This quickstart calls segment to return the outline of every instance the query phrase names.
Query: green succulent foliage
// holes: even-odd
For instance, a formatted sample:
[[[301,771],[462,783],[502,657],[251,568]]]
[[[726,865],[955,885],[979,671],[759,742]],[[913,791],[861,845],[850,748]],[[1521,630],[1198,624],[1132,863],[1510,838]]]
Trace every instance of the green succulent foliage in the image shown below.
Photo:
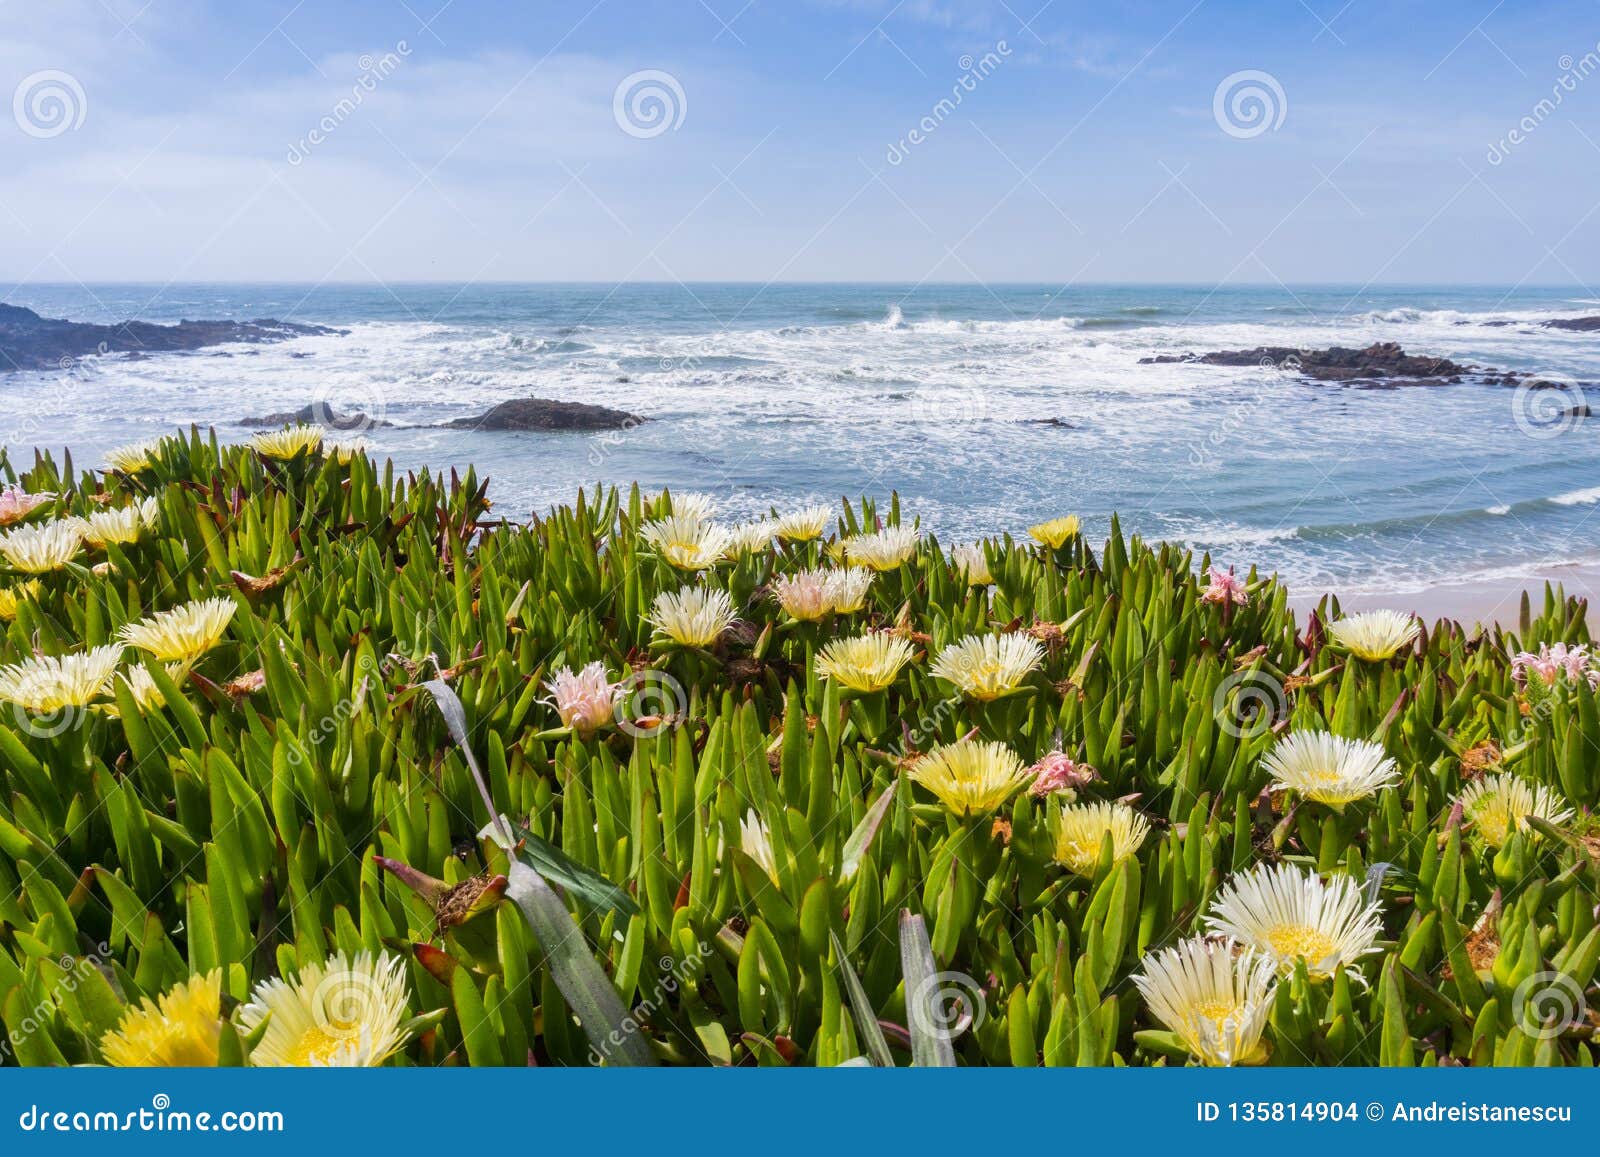
[[[141,706],[121,680],[105,703],[50,724],[0,703],[0,1007],[6,1064],[91,1064],[125,1008],[198,972],[220,969],[229,1009],[258,983],[343,949],[404,955],[414,1012],[437,1009],[398,1060],[409,1064],[1130,1065],[1185,1063],[1183,1043],[1150,1016],[1129,981],[1146,951],[1200,931],[1208,902],[1233,871],[1280,860],[1367,883],[1382,902],[1383,938],[1355,975],[1314,982],[1301,970],[1279,984],[1266,1036],[1272,1064],[1592,1065],[1600,878],[1588,820],[1600,774],[1600,703],[1583,679],[1528,691],[1511,676],[1511,654],[1544,643],[1587,644],[1583,604],[1549,588],[1514,631],[1437,623],[1392,660],[1358,662],[1327,644],[1331,599],[1298,625],[1281,584],[1251,573],[1246,605],[1211,605],[1195,576],[1210,560],[1113,531],[1099,550],[1077,536],[1055,551],[1001,537],[984,545],[994,583],[971,588],[931,535],[899,569],[877,575],[862,612],[795,624],[765,595],[773,577],[829,563],[830,539],[902,520],[898,503],[844,502],[825,541],[760,547],[696,577],[652,556],[638,533],[671,499],[601,488],[524,525],[495,516],[477,475],[404,474],[361,456],[271,461],[197,431],[167,439],[149,469],[102,475],[41,454],[24,471],[0,457],[0,475],[58,499],[31,518],[68,517],[154,495],[160,510],[153,531],[43,576],[0,635],[0,665],[112,642],[125,623],[190,600],[225,595],[238,605],[225,639],[185,673],[145,664],[165,703]],[[1076,876],[1052,863],[1054,803],[1023,792],[983,819],[957,820],[903,774],[920,753],[976,732],[1032,762],[1059,748],[1099,772],[1082,796],[1130,803],[1153,825],[1137,855]],[[1375,740],[1398,762],[1400,784],[1340,812],[1269,792],[1261,755],[1291,727]],[[1031,629],[1048,651],[1020,694],[976,704],[928,674],[927,657],[966,634]],[[1464,784],[1487,768],[1551,788],[1579,809],[1576,821],[1530,827],[1493,848],[1451,806]],[[818,677],[814,659],[827,639],[870,629],[899,629],[920,651],[887,692],[857,697]],[[729,592],[740,619],[712,648],[664,645],[646,619],[656,595],[698,581]],[[562,725],[545,681],[594,661],[630,685],[613,722],[582,734]],[[1575,996],[1576,1014],[1551,1031],[1527,1010],[1530,983]],[[962,990],[953,1026],[929,1001],[929,987],[956,977]],[[460,702],[454,735],[430,682]],[[246,1058],[250,1042],[228,1033],[225,1057]]]

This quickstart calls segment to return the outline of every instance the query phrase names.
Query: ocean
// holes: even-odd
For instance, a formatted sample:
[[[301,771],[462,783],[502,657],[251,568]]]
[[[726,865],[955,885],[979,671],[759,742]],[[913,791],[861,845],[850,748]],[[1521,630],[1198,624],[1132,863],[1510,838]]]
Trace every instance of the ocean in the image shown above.
[[[1493,287],[1252,287],[824,284],[156,285],[25,285],[3,299],[48,315],[91,321],[271,317],[343,327],[348,335],[139,358],[91,358],[60,372],[8,374],[4,445],[24,466],[38,445],[92,466],[107,448],[196,423],[242,441],[241,417],[320,403],[367,412],[395,425],[366,431],[373,450],[407,468],[479,467],[500,515],[522,519],[602,483],[707,491],[733,519],[802,503],[892,492],[946,543],[1025,527],[1046,517],[1077,512],[1093,539],[1117,512],[1126,531],[1187,544],[1225,564],[1277,572],[1296,587],[1404,593],[1442,581],[1522,576],[1557,564],[1600,562],[1600,417],[1583,416],[1584,384],[1600,385],[1600,335],[1544,330],[1537,321],[1600,313],[1600,301],[1573,290]],[[1309,348],[1379,342],[1499,369],[1534,371],[1566,385],[1538,393],[1472,383],[1382,389],[1308,382],[1275,366],[1140,365],[1143,356],[1270,345]],[[632,430],[603,433],[493,433],[438,427],[518,396],[595,402],[649,418]]]

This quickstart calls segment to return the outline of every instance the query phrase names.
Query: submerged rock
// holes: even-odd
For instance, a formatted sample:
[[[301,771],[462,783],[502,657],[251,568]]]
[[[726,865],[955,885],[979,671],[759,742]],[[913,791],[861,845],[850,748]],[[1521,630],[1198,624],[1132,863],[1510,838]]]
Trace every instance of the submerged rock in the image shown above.
[[[1350,382],[1378,382],[1404,380],[1422,383],[1456,382],[1465,377],[1510,385],[1521,378],[1518,374],[1457,363],[1443,357],[1407,354],[1396,342],[1380,342],[1361,349],[1336,347],[1319,350],[1304,350],[1291,347],[1258,347],[1246,350],[1219,351],[1202,354],[1162,355],[1140,359],[1140,364],[1199,364],[1223,366],[1253,366],[1298,374],[1319,381]]]
[[[1576,318],[1558,319],[1549,320],[1542,323],[1545,327],[1561,330],[1584,332],[1600,331],[1600,315]]]
[[[643,422],[644,418],[626,412],[597,405],[537,398],[504,401],[478,417],[456,419],[446,424],[451,428],[508,431],[535,430],[607,430],[631,428]]]
[[[256,417],[241,418],[237,424],[244,427],[269,428],[297,424],[314,424],[337,430],[367,429],[393,425],[387,421],[370,416],[358,410],[340,414],[333,405],[314,403],[293,411],[283,411]]]
[[[68,369],[79,358],[115,353],[141,356],[154,353],[190,351],[220,344],[276,342],[304,336],[342,335],[348,331],[269,319],[246,321],[182,321],[169,325],[130,320],[108,325],[42,317],[30,309],[0,303],[0,370]]]

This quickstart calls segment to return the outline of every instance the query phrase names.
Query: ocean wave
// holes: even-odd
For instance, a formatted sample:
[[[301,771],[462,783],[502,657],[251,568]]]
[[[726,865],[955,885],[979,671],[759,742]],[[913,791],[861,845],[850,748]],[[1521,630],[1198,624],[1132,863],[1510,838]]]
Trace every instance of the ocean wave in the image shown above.
[[[1591,487],[1571,491],[1548,498],[1547,502],[1561,506],[1584,505],[1592,504],[1600,500],[1600,487]]]

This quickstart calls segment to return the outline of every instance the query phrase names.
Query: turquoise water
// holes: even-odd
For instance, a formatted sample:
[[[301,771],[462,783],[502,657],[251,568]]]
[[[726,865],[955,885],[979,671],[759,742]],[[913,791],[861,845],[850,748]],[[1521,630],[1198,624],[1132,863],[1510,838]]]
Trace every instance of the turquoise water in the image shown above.
[[[86,463],[111,446],[191,423],[215,424],[238,439],[238,417],[321,402],[362,409],[396,425],[367,432],[374,449],[407,467],[479,465],[502,514],[522,518],[600,480],[708,491],[731,518],[807,501],[894,490],[947,542],[1076,511],[1097,534],[1117,510],[1128,529],[1209,549],[1226,563],[1275,569],[1293,582],[1353,589],[1414,589],[1442,579],[1522,573],[1557,563],[1600,559],[1600,419],[1562,416],[1600,376],[1600,336],[1538,329],[1535,320],[1600,313],[1600,303],[1569,290],[1517,288],[838,285],[341,285],[26,286],[5,299],[50,315],[86,320],[274,317],[344,326],[349,335],[141,359],[93,358],[66,372],[8,377],[11,416],[0,429],[14,459],[34,446],[69,447]],[[1137,364],[1153,354],[1258,346],[1362,345],[1378,340],[1491,367],[1536,371],[1571,383],[1543,396],[1480,384],[1378,389],[1307,383],[1274,367],[1230,368]],[[462,432],[429,427],[523,395],[598,402],[650,418],[634,430],[602,435]]]

